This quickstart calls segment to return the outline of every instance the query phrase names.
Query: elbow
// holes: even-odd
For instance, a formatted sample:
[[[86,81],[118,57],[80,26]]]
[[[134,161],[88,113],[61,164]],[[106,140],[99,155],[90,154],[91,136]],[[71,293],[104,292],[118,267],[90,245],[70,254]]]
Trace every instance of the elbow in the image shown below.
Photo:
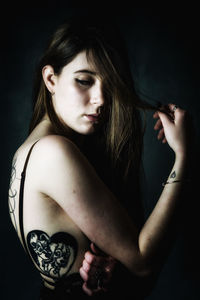
[[[132,265],[132,271],[134,274],[136,276],[142,279],[143,278],[147,278],[152,276],[155,272],[155,268],[154,264],[150,261],[148,259],[148,261],[141,255],[139,255],[138,259],[136,259]],[[137,260],[137,264],[136,262]]]
[[[150,296],[156,283],[157,279],[157,273],[156,273],[154,268],[145,266],[142,267],[136,271],[136,275],[134,275],[134,278],[137,283],[137,288],[139,288],[139,293],[144,296],[145,300],[146,298],[146,297]]]
[[[149,277],[153,275],[156,272],[157,266],[159,259],[158,255],[155,253],[154,249],[150,248],[149,245],[149,239],[141,239],[141,235],[140,237],[138,246],[137,257],[137,261],[138,263],[136,267],[137,276],[142,277]]]
[[[142,266],[144,267],[136,268],[134,271],[135,275],[140,278],[142,279],[142,278],[144,279],[150,277],[151,277],[154,272],[153,268],[148,267],[146,266]]]

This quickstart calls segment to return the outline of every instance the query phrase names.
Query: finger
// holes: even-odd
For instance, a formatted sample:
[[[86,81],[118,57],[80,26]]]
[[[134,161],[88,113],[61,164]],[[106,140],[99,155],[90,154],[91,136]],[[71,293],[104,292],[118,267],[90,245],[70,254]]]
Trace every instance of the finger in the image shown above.
[[[167,143],[167,141],[165,137],[162,141],[163,145],[165,143]]]
[[[80,275],[85,282],[87,283],[87,287],[91,289],[91,290],[96,289],[97,285],[97,278],[95,276],[95,271],[93,271],[93,273],[89,275],[88,272],[86,272],[83,268],[82,266],[79,270]]]
[[[155,119],[159,117],[158,114],[157,110],[153,115],[154,120]]]
[[[101,292],[107,292],[108,289],[106,287],[102,287],[92,288],[87,285],[87,283],[83,283],[82,288],[86,294],[90,296],[94,296],[95,294],[99,294]]]
[[[162,128],[159,132],[157,136],[158,139],[161,139],[163,137],[164,133],[164,129]]]
[[[94,254],[101,255],[105,255],[105,253],[93,243],[91,243],[90,246],[91,249]]]
[[[91,265],[85,260],[83,260],[82,267],[86,273],[87,272],[89,274],[91,269]]]
[[[91,264],[95,261],[95,257],[96,258],[94,254],[93,254],[89,251],[87,251],[84,256],[86,261],[90,264]]]
[[[180,109],[177,105],[173,103],[169,103],[168,106],[170,111],[173,113],[178,109]]]
[[[173,116],[173,120],[175,124],[178,124],[179,122],[183,122],[182,121],[187,114],[186,110],[183,110],[183,109],[179,107],[175,104],[170,103],[169,106],[169,110],[170,108],[171,113]]]
[[[106,274],[105,272],[105,268],[94,266],[92,263],[91,265],[89,264],[85,261],[84,261],[81,268],[80,267],[81,272],[83,271],[84,280],[93,282],[98,280],[101,276],[102,278],[102,274]]]
[[[158,112],[159,116],[163,126],[165,127],[166,126],[170,126],[168,125],[172,124],[172,119],[170,119],[170,116],[163,112]]]
[[[174,116],[173,110],[169,107],[169,104],[165,104],[167,105],[163,105],[162,108],[161,106],[158,112],[158,114],[159,116],[159,113],[163,113],[168,116],[170,120],[173,120]]]
[[[162,125],[162,123],[160,119],[158,120],[157,121],[154,126],[154,130],[158,130]]]
[[[184,120],[187,115],[187,112],[185,110],[178,108],[177,108],[174,115],[174,123],[177,124],[178,124]]]
[[[85,254],[85,260],[86,260],[88,264],[92,264],[93,266],[97,266],[97,267],[101,265],[102,266],[104,266],[107,262],[108,260],[109,259],[104,256],[98,256],[94,254],[93,254],[89,251],[88,250]]]
[[[80,275],[84,281],[88,281],[89,277],[87,273],[83,268],[82,266],[79,270]]]
[[[172,115],[174,119],[180,116],[182,112],[183,113],[186,112],[175,104],[173,103],[171,103],[169,104],[168,105],[170,112]]]
[[[102,273],[105,277],[107,277],[107,273],[111,272],[111,271],[110,267],[107,271],[106,269],[103,270],[95,266],[89,264],[85,261],[84,260],[82,267],[80,267],[84,270],[85,274],[84,272],[84,278],[86,278],[86,273],[88,276],[87,282],[88,281],[89,281],[93,283],[97,281],[98,279],[102,277]]]
[[[93,290],[92,289],[88,287],[86,282],[84,282],[82,286],[83,291],[88,295],[91,296],[93,295]]]

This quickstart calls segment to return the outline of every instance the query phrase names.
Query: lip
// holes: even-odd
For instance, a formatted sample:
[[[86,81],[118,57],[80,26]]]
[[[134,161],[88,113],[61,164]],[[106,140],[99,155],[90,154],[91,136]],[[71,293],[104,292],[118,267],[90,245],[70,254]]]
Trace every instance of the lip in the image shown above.
[[[91,113],[93,114],[88,114],[86,115],[98,117],[100,114],[96,113]]]
[[[97,122],[99,119],[99,114],[86,114],[85,116],[91,121],[93,122]]]

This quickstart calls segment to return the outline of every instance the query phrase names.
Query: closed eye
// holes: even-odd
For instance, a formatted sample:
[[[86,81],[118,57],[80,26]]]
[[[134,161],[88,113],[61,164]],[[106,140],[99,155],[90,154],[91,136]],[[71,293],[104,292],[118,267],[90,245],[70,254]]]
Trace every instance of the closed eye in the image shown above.
[[[85,87],[88,86],[92,85],[92,81],[90,80],[81,80],[77,78],[75,79],[78,84]]]

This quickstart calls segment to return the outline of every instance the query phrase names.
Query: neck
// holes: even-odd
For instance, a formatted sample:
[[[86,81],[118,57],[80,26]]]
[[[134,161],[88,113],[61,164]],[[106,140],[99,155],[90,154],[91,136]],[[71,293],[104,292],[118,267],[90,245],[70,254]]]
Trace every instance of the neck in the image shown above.
[[[69,130],[69,132],[67,136],[65,137],[67,138],[73,142],[73,143],[77,145],[78,149],[79,148],[83,147],[85,139],[85,136],[76,132],[73,130]],[[51,133],[49,134],[58,134],[55,131],[49,118],[46,114],[41,121],[41,123],[45,124],[45,127],[49,130],[47,131]]]
[[[66,137],[68,138],[75,144],[80,148],[83,146],[85,140],[85,136],[73,131],[73,132],[70,133],[69,136]]]

